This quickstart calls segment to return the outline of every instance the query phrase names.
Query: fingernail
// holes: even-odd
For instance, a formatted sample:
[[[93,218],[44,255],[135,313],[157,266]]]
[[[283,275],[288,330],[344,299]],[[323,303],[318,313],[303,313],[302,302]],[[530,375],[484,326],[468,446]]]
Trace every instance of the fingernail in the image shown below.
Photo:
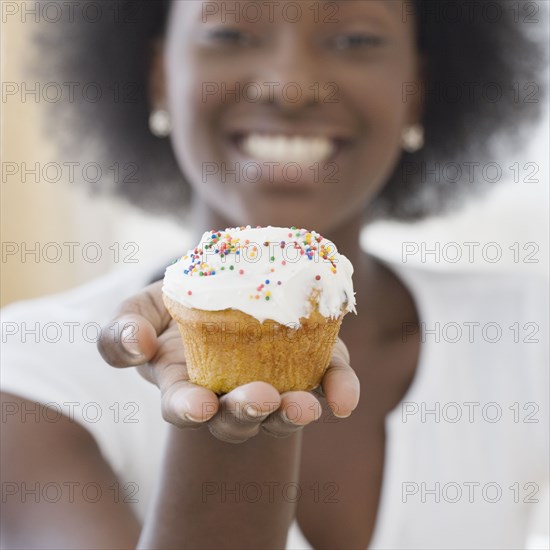
[[[252,405],[247,405],[244,410],[246,415],[252,418],[259,418],[264,416],[268,416],[269,412],[265,412],[258,408]]]
[[[300,422],[297,422],[297,418],[292,420],[289,418],[284,410],[280,410],[280,415],[283,421],[288,424],[294,426],[304,426],[308,424],[309,422],[305,424]]]
[[[131,326],[126,326],[121,332],[121,343],[125,350],[130,354],[136,357],[142,355],[142,354],[139,348],[139,343],[135,335],[136,333],[135,327]]]
[[[340,419],[344,419],[349,417],[350,415],[351,417],[351,410],[348,414],[344,415],[337,414],[337,413],[333,411],[333,415],[338,418]]]
[[[196,418],[187,413],[184,413],[184,418],[189,421],[197,423],[202,423],[202,419]]]

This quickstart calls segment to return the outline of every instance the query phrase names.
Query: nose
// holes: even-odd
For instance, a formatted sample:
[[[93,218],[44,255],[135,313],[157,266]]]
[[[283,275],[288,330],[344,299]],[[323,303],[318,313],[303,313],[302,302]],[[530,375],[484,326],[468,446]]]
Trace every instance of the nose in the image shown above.
[[[263,96],[267,102],[274,105],[280,110],[287,113],[297,112],[323,102],[327,95],[327,83],[322,74],[323,70],[320,56],[313,50],[312,46],[308,44],[300,37],[290,32],[281,36],[274,46],[270,56],[258,73],[257,83],[267,91]]]

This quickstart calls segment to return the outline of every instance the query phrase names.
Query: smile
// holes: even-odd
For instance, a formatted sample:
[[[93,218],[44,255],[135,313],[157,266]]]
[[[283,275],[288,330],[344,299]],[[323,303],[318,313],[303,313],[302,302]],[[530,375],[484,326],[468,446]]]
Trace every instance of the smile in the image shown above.
[[[311,164],[325,161],[335,154],[339,146],[337,140],[321,136],[290,136],[279,134],[268,135],[257,133],[248,133],[240,136],[237,140],[237,147],[248,157],[261,161],[287,163],[292,162],[300,164]]]

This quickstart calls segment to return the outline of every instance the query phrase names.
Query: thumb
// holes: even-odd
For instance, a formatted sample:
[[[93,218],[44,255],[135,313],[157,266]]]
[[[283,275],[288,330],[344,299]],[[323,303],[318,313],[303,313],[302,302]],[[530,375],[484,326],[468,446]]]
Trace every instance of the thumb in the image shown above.
[[[126,367],[139,365],[147,362],[156,354],[158,347],[158,337],[168,326],[172,318],[164,306],[162,298],[162,281],[158,281],[144,289],[139,293],[123,302],[114,318],[102,329],[98,344],[99,352],[106,362],[115,367]]]

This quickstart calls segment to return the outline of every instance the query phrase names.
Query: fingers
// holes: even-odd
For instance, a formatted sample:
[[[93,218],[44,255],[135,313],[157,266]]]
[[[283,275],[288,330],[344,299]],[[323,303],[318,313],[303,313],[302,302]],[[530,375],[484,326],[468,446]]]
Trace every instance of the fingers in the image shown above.
[[[220,408],[218,413],[208,424],[211,433],[220,440],[231,443],[241,443],[255,436],[261,430],[275,437],[285,437],[301,429],[306,425],[318,419],[321,413],[321,405],[314,395],[308,392],[299,391],[289,392],[280,395],[274,387],[264,382],[254,382],[239,387],[220,398]]]
[[[241,443],[256,435],[260,429],[262,421],[280,407],[281,398],[277,390],[269,384],[259,381],[240,386],[219,399],[220,409],[218,413],[208,424],[211,433],[220,440],[231,443]]]
[[[103,329],[98,345],[99,352],[109,364],[119,367],[137,366],[140,373],[144,378],[158,386],[161,391],[161,407],[163,418],[168,422],[182,428],[199,427],[215,415],[219,407],[217,396],[210,390],[195,385],[189,382],[185,359],[185,354],[177,326],[166,309],[162,300],[162,282],[156,282],[122,304],[115,319]]]
[[[160,389],[161,393],[161,407],[163,418],[167,421],[179,427],[199,427],[216,413],[219,407],[217,395],[209,389],[198,386],[190,382],[185,359],[185,355],[178,330],[175,321],[158,338],[159,347],[151,362],[137,367],[141,375]]]
[[[147,287],[143,291],[127,300],[123,303],[114,319],[103,328],[98,343],[98,350],[108,364],[118,367],[124,367],[140,365],[150,360],[156,354],[158,347],[157,335],[161,334],[169,325],[171,318],[162,301],[162,280]]]
[[[198,428],[215,415],[219,408],[218,398],[211,390],[195,385],[182,377],[180,365],[168,365],[163,369],[162,374],[159,374],[161,391],[161,409],[164,420],[181,428]]]
[[[172,321],[166,330],[156,339],[157,345],[157,350],[155,354],[148,363],[143,364],[136,367],[139,373],[147,380],[155,385],[159,386],[159,382],[157,374],[157,365],[179,364],[184,372],[187,373],[185,351],[181,341],[181,337],[176,323]]]
[[[292,391],[281,394],[281,407],[262,424],[263,431],[275,437],[285,437],[295,432],[300,430],[306,425],[319,419],[321,414],[321,405],[312,393],[301,391]]]
[[[334,415],[339,418],[345,418],[351,415],[352,411],[356,408],[359,400],[360,390],[360,385],[359,380],[349,363],[350,358],[348,350],[342,340],[338,339],[333,352],[333,356],[330,364],[322,380],[322,390]]]

